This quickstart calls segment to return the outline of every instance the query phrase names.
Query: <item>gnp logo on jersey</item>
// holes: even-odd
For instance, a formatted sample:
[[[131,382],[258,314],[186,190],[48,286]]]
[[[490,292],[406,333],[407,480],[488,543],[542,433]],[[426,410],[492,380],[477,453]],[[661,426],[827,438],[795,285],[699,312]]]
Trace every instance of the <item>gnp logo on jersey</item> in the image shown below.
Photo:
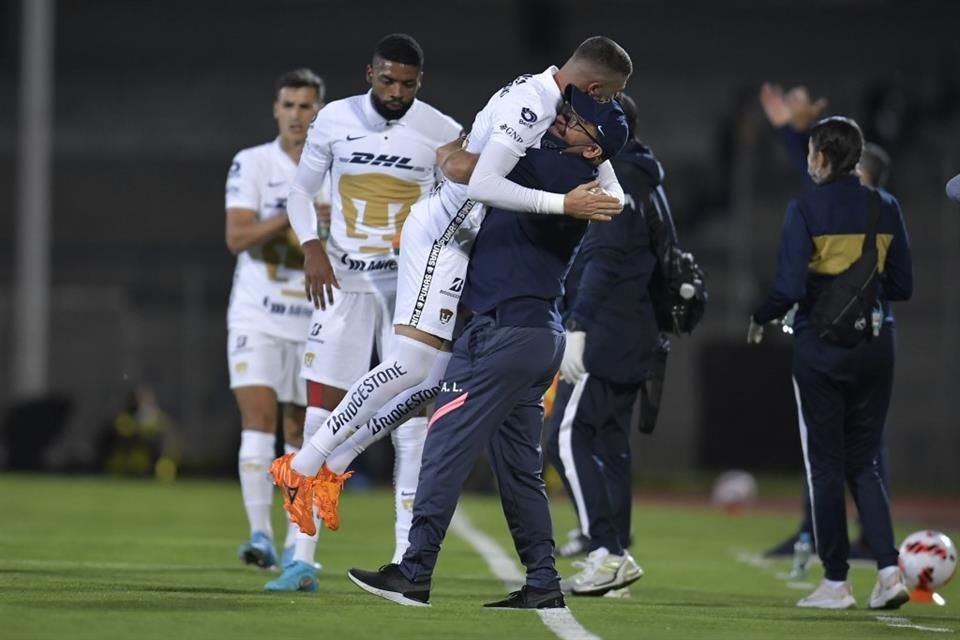
[[[524,126],[531,126],[538,121],[538,115],[533,111],[527,107],[523,107],[521,111],[521,119],[518,123]]]
[[[439,312],[439,316],[441,324],[448,324],[453,317],[454,314],[452,310],[444,308],[441,308]]]
[[[514,128],[506,124],[501,124],[499,129],[512,138],[521,144],[525,144],[524,140]]]

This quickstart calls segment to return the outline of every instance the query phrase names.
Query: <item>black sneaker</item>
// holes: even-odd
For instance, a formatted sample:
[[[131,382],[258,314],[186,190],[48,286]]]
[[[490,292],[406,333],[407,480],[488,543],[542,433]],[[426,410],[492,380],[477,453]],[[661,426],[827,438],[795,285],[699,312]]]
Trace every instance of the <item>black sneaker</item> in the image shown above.
[[[407,580],[401,572],[398,564],[388,564],[380,567],[378,571],[373,572],[354,568],[347,572],[348,578],[363,590],[401,605],[424,607],[430,606],[429,598],[430,588],[430,582],[422,583],[415,583]]]
[[[551,609],[566,608],[563,595],[559,590],[547,591],[540,591],[532,589],[525,585],[520,590],[510,593],[504,600],[483,604],[487,608],[514,609]]]

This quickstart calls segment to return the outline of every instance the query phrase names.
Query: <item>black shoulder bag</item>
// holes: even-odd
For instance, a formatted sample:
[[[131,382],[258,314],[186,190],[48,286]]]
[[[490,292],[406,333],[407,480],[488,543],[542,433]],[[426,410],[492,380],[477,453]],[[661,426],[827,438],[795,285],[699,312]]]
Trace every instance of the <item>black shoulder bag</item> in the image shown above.
[[[881,205],[880,197],[876,190],[871,189],[868,196],[867,213],[867,226],[860,258],[826,284],[811,309],[810,319],[817,336],[825,341],[846,347],[854,347],[863,341],[872,330],[871,314],[878,297],[880,282],[878,255],[876,238],[880,215]]]

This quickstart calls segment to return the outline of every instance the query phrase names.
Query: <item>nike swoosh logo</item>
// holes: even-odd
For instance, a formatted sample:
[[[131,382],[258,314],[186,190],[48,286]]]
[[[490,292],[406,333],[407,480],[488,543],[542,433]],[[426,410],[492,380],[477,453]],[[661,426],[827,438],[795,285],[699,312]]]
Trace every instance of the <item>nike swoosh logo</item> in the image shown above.
[[[348,141],[352,141],[360,139],[367,137],[367,135],[355,136],[346,135],[346,140]]]
[[[274,182],[268,181],[267,184],[268,187],[275,187],[283,185],[286,181],[280,181]]]

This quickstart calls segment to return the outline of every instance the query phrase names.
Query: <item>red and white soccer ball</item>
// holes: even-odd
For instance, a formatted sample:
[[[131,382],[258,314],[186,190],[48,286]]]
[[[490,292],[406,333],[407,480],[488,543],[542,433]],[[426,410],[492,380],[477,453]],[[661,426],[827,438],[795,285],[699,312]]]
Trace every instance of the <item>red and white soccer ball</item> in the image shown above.
[[[948,582],[954,576],[957,565],[957,550],[950,538],[941,532],[932,530],[923,530],[909,534],[899,549],[899,564],[908,587],[932,591]]]
[[[714,482],[711,498],[713,505],[729,512],[736,512],[751,504],[757,496],[757,482],[751,473],[741,470],[732,470],[722,473]]]

